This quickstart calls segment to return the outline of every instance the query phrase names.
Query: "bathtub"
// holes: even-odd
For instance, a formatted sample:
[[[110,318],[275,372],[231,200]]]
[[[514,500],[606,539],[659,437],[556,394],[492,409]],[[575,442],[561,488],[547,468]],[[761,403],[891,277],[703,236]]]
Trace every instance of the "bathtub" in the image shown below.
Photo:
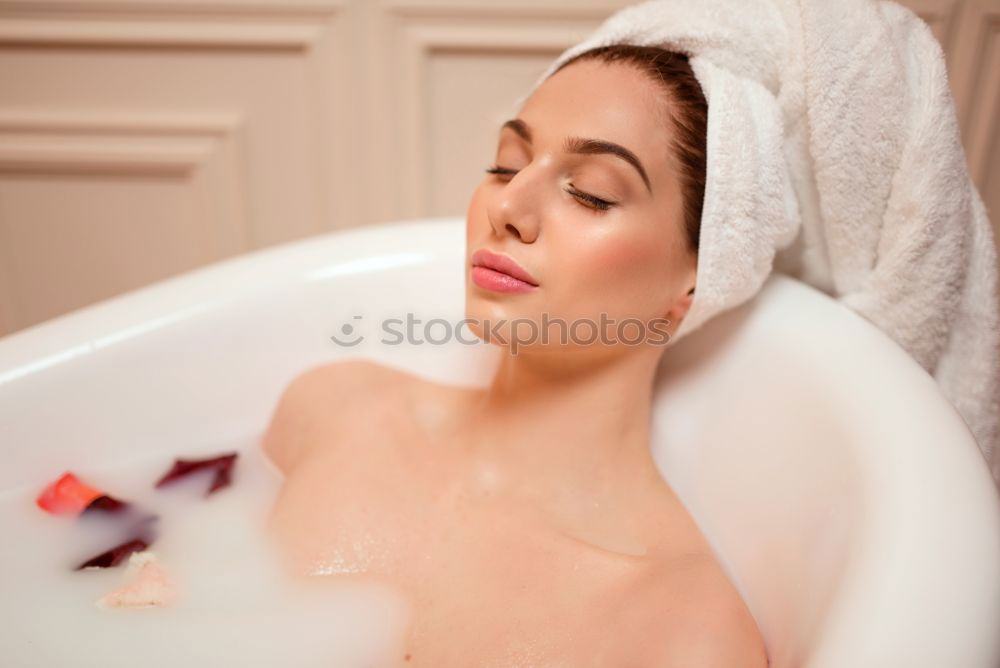
[[[994,668],[1000,664],[1000,500],[987,467],[966,425],[923,370],[876,328],[826,296],[786,276],[773,274],[754,301],[717,317],[667,351],[657,379],[652,444],[657,465],[700,526],[758,622],[774,668],[953,668]],[[6,466],[0,469],[0,490],[51,475],[52,468],[120,462],[144,453],[208,452],[220,442],[259,437],[284,386],[295,374],[315,364],[342,357],[364,356],[444,382],[486,384],[502,352],[488,345],[430,344],[444,334],[444,322],[413,331],[421,338],[389,345],[378,323],[412,312],[425,323],[435,317],[454,324],[463,316],[464,227],[462,218],[407,220],[327,234],[234,258],[79,310],[0,339],[0,441]]]

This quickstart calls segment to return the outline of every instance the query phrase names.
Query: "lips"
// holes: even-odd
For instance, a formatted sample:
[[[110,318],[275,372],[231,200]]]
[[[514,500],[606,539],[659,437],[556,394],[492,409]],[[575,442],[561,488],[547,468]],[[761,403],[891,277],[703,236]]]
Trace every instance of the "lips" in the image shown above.
[[[481,266],[507,275],[533,286],[538,286],[537,280],[514,260],[506,256],[493,253],[485,249],[480,249],[475,252],[472,257],[472,262],[473,266]]]

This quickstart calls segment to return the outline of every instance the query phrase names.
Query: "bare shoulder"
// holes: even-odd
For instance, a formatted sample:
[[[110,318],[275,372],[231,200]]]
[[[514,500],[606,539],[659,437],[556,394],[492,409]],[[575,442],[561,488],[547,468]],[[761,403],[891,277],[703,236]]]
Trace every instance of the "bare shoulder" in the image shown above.
[[[749,609],[714,557],[700,554],[664,566],[651,569],[644,575],[642,591],[636,597],[637,606],[633,614],[641,617],[633,628],[640,629],[643,636],[634,644],[640,653],[638,665],[666,668],[767,668],[769,662],[765,642]]]
[[[358,411],[363,410],[374,393],[378,393],[383,403],[394,395],[386,390],[401,389],[412,382],[412,377],[404,372],[367,359],[353,358],[330,362],[310,368],[296,375],[283,390],[276,404],[261,442],[264,453],[286,475],[304,453],[316,430],[337,423],[339,416],[350,415],[354,418],[360,417]]]
[[[286,389],[288,393],[300,392],[304,389],[312,396],[316,390],[324,399],[335,398],[346,400],[362,391],[380,388],[385,382],[395,382],[413,377],[402,371],[379,363],[372,360],[360,358],[332,361],[303,371],[292,380]]]

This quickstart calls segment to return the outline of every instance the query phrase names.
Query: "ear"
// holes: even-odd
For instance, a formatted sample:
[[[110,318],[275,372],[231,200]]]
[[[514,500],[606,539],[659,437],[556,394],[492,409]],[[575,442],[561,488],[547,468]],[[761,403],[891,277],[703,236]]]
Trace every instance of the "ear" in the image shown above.
[[[692,276],[687,285],[684,294],[675,301],[670,309],[665,316],[676,328],[687,313],[693,301],[695,290],[694,277]]]

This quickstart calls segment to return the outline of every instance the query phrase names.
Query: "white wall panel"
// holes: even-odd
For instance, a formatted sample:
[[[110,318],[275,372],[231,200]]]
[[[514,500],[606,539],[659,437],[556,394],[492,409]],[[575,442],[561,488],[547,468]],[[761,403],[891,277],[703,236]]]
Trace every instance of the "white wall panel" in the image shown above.
[[[556,55],[585,36],[613,11],[630,3],[619,0],[523,0],[501,3],[483,0],[0,0],[0,335],[66,311],[230,255],[338,228],[410,217],[464,214],[472,191],[493,159],[498,125],[516,111],[512,105]],[[970,167],[996,226],[1000,226],[1000,38],[1000,0],[905,0],[927,21],[944,47]]]

